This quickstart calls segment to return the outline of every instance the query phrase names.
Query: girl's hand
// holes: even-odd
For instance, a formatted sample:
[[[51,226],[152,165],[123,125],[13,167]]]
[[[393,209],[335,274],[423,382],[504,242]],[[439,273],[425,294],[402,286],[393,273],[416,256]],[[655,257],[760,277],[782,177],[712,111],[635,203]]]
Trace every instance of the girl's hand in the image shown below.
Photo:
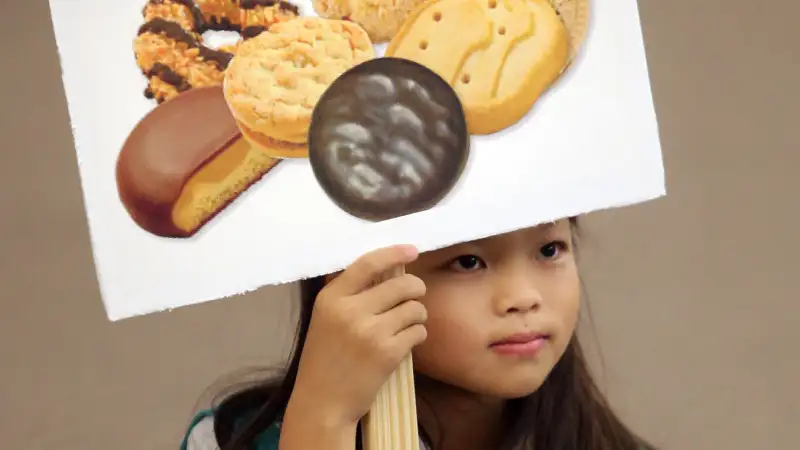
[[[363,256],[327,285],[319,294],[314,305],[310,326],[299,364],[298,375],[288,408],[309,419],[313,417],[330,425],[353,426],[368,412],[380,388],[403,359],[426,338],[425,322],[427,313],[423,305],[415,300],[423,296],[426,288],[422,280],[409,274],[389,279],[373,286],[383,273],[411,262],[419,255],[412,246],[395,246],[374,251]]]

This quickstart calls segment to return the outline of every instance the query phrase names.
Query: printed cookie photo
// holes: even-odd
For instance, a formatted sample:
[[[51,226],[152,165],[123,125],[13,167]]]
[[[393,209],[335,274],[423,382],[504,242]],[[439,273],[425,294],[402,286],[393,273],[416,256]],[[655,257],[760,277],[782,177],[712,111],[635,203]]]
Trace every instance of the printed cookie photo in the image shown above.
[[[277,158],[308,157],[307,136],[312,113],[318,100],[333,81],[348,69],[375,57],[371,41],[364,30],[352,22],[311,17],[303,17],[275,25],[266,32],[242,44],[237,55],[226,72],[224,83],[225,97],[244,137],[263,152]]]
[[[144,23],[139,29],[133,46],[137,64],[150,82],[144,95],[161,102],[192,88],[221,84],[224,72],[237,49],[238,43],[223,46],[213,50],[204,44],[203,34],[209,31],[235,31],[240,33],[243,39],[254,37],[276,23],[297,17],[299,13],[297,5],[283,0],[149,0],[142,11]]]
[[[134,129],[123,146],[117,164],[117,183],[121,200],[134,222],[147,231],[161,237],[190,237],[278,163],[279,158],[307,157],[306,135],[315,101],[338,75],[357,64],[375,57],[371,41],[364,30],[352,22],[299,16],[299,8],[285,1],[189,1],[151,0],[144,8],[145,24],[140,27],[134,46],[137,62],[150,82],[145,94],[159,103]],[[204,44],[201,34],[210,30],[234,30],[241,33],[241,41],[213,50]]]
[[[660,194],[658,138],[636,0],[440,0],[49,0],[73,132],[98,277],[110,316],[124,317],[150,310],[192,303],[338,270],[363,251],[399,242],[415,244],[422,251]],[[89,35],[81,24],[88,17],[103,17]]]
[[[442,0],[375,3],[314,0],[312,9],[322,17],[302,16],[297,6],[284,0],[239,1],[235,0],[149,0],[142,12],[145,21],[133,42],[136,61],[149,83],[144,94],[160,104],[140,122],[124,146],[117,165],[117,180],[121,198],[132,219],[145,230],[163,237],[190,237],[246,189],[262,178],[282,158],[308,158],[309,124],[318,100],[342,73],[377,57],[373,45],[388,42],[384,57],[413,61],[431,70],[452,88],[458,104],[447,109],[449,116],[466,120],[468,134],[493,134],[517,123],[569,65],[584,37],[588,13],[587,0]],[[387,219],[386,210],[408,215],[433,206],[444,196],[410,205],[395,194],[378,202],[379,192],[399,191],[397,184],[421,183],[420,171],[431,162],[417,155],[418,164],[396,163],[387,174],[374,169],[386,164],[355,165],[347,171],[347,180],[326,175],[318,181],[328,192],[334,178],[343,186],[363,186],[360,213],[331,197],[343,210],[360,218]],[[191,90],[220,85],[228,108],[198,114],[194,122],[208,124],[187,143],[186,130],[165,119],[174,116],[187,121],[189,108],[205,108],[196,95],[178,99],[163,109],[161,104]],[[237,42],[214,49],[205,44],[203,35],[210,31],[237,31],[241,37]],[[210,122],[209,118],[231,114],[239,134],[224,143],[212,142],[217,129],[229,132],[227,117]],[[362,149],[337,146],[336,159],[358,161]],[[379,152],[393,153],[404,140],[383,140]],[[361,113],[366,117],[393,110],[391,96],[386,104]],[[434,122],[420,121],[419,136],[433,136]],[[398,118],[388,118],[379,126],[389,137]],[[222,106],[212,101],[219,91],[210,88],[205,95],[213,109]],[[466,161],[456,158],[458,170],[447,170],[459,175]],[[137,191],[132,180],[145,180]],[[180,164],[179,172],[164,163]],[[389,158],[375,154],[373,161]],[[367,204],[376,210],[363,210]]]

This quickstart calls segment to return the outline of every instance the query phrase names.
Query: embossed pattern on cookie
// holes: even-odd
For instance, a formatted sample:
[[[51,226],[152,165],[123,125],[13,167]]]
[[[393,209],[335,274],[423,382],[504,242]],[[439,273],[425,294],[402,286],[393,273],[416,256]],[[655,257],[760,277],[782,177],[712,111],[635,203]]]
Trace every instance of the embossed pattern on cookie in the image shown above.
[[[469,110],[476,110],[482,108],[491,103],[495,97],[502,71],[509,70],[507,58],[513,47],[522,41],[531,37],[534,32],[534,19],[532,11],[525,4],[527,0],[490,0],[475,2],[483,7],[486,14],[493,26],[494,34],[490,43],[487,47],[473,52],[463,63],[454,81],[455,86],[465,107]]]
[[[387,55],[405,58],[422,63],[438,73],[454,87],[463,103],[470,134],[490,134],[509,127],[519,121],[560,75],[567,64],[569,55],[569,37],[563,23],[548,0],[435,0],[417,9],[389,45]],[[448,20],[458,20],[458,32],[447,28]],[[484,34],[488,27],[488,39]]]
[[[569,42],[566,30],[555,12],[546,0],[526,0],[524,4],[533,13],[534,23],[534,33],[520,41],[512,47],[505,60],[493,91],[491,101],[482,107],[467,111],[467,119],[471,131],[476,134],[490,134],[512,126],[524,117],[533,107],[536,102],[559,77],[568,61],[569,49]],[[461,86],[456,83],[456,91],[461,93]]]
[[[434,0],[416,8],[386,48],[386,56],[408,59],[428,67],[452,85],[461,67],[469,56],[476,51],[487,48],[492,42],[492,24],[480,4],[473,0]]]

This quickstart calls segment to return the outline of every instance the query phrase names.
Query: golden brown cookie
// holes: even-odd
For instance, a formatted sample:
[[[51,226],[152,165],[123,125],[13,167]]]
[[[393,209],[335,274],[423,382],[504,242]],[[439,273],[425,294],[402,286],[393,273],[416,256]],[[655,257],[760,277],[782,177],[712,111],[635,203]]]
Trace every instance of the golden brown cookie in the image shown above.
[[[227,30],[242,32],[252,27],[263,29],[267,28],[273,24],[298,17],[299,11],[296,5],[284,0],[193,0],[200,12],[205,23],[214,29]]]
[[[325,19],[317,17],[303,17],[277,24],[256,37],[242,43],[225,73],[224,90],[226,99],[245,137],[259,143],[276,143],[305,144],[312,112],[321,95],[336,78],[350,68],[375,56],[372,44],[366,32],[357,24],[346,21]],[[302,156],[307,156],[307,148]]]
[[[155,19],[162,19],[177,23],[183,29],[190,32],[200,33],[203,26],[203,20],[199,10],[192,0],[149,0],[144,7],[142,13],[145,23]]]
[[[563,23],[548,0],[435,0],[415,10],[389,45],[385,54],[412,60],[431,68],[454,87],[464,107],[470,134],[490,134],[511,126],[522,118],[539,98],[560,75],[567,63],[569,55],[569,37]]]
[[[373,43],[377,44],[387,42],[393,38],[400,27],[414,8],[427,0],[313,0],[313,7],[316,13],[325,18],[335,19],[350,20],[359,24],[366,30]]]
[[[225,46],[215,50],[204,45],[202,36],[205,31],[212,30],[238,31],[246,39],[259,34],[272,24],[297,17],[299,12],[296,6],[284,0],[149,0],[141,12],[145,20],[134,41],[134,51],[137,63],[149,81],[145,96],[160,103],[192,88],[222,84],[223,73],[239,44]]]
[[[481,4],[476,0],[433,0],[414,10],[387,47],[386,56],[400,57],[414,61],[428,67],[452,85],[460,69],[468,57],[474,53],[485,49],[492,43],[493,35],[492,23]]]
[[[187,91],[191,88],[221,84],[224,71],[232,57],[230,53],[207,48],[198,40],[192,32],[184,30],[178,23],[156,17],[142,25],[134,41],[134,51],[137,64],[150,82],[145,94],[149,98],[154,98],[160,103],[179,93]]]
[[[589,7],[590,0],[550,0],[551,5],[553,6],[560,16],[570,34],[570,44],[571,50],[570,55],[570,59],[574,59],[585,39],[588,29],[589,23],[590,5]]]

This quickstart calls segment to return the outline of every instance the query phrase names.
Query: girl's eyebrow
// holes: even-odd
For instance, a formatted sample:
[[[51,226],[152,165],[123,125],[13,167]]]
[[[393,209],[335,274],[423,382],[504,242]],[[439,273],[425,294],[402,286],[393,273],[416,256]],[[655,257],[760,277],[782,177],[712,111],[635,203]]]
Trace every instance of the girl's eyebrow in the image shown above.
[[[464,252],[479,250],[487,245],[490,245],[491,241],[502,238],[499,236],[490,236],[488,237],[466,242],[459,243],[448,247],[443,248],[437,251],[441,258],[445,258],[445,255],[450,256]],[[533,233],[540,236],[544,236],[558,228],[559,221],[554,221],[541,224],[526,230],[529,233]],[[510,232],[514,233],[515,231]]]
[[[558,223],[557,221],[551,221],[553,222],[549,222],[541,224],[535,227],[538,231],[546,232],[547,231],[551,229],[556,227]]]
[[[571,226],[568,222],[562,226],[561,221],[555,221],[542,224],[534,228],[534,232],[544,236],[552,235],[554,233],[560,233],[562,232],[571,234],[572,230]]]

